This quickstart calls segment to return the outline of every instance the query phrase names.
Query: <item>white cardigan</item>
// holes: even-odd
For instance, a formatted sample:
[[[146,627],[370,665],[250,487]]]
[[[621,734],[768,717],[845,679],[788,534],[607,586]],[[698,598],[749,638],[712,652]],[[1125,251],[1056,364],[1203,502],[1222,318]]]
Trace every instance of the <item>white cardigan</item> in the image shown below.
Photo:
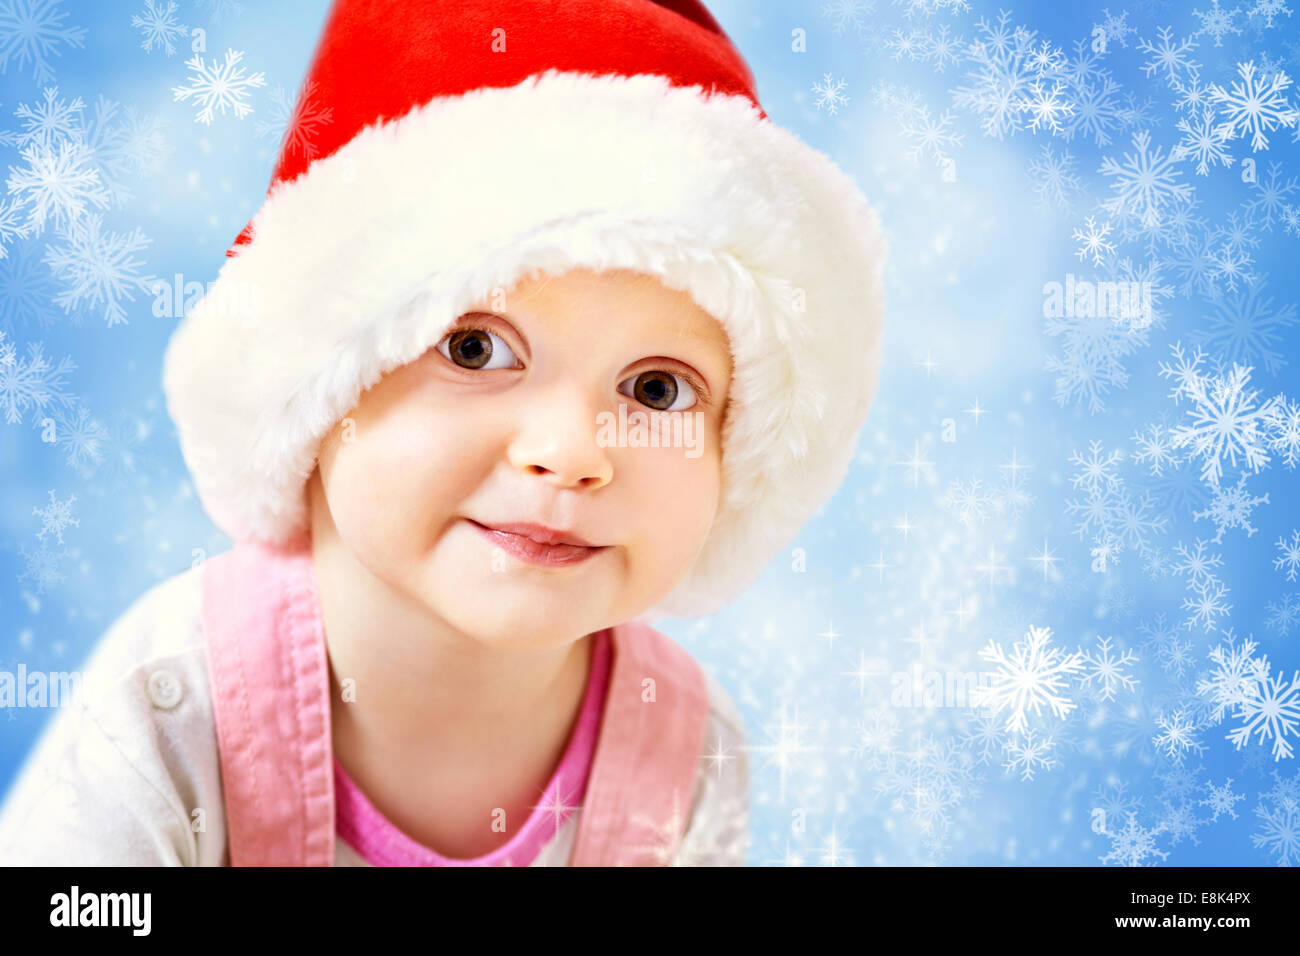
[[[0,809],[0,865],[208,866],[229,865],[217,743],[201,625],[200,566],[181,572],[149,589],[105,633],[83,669],[82,690],[74,702],[61,706],[27,758]],[[744,866],[748,842],[748,774],[743,723],[732,699],[707,672],[710,711],[690,822],[673,865]],[[544,846],[531,866],[567,866],[582,812],[579,807]],[[336,835],[334,864],[366,867],[366,861]]]

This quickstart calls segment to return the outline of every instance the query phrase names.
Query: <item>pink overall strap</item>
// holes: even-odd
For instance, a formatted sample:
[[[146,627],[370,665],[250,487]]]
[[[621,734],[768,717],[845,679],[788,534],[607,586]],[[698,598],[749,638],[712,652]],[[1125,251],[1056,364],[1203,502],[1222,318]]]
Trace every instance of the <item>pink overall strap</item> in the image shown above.
[[[671,863],[689,822],[696,776],[709,712],[708,692],[703,673],[691,655],[672,640],[645,623],[633,621],[611,628],[612,671],[597,746],[580,815],[579,829],[570,866],[663,866]]]
[[[304,536],[281,549],[248,541],[203,563],[203,624],[216,727],[231,866],[332,866],[334,847],[334,806],[328,660],[316,599],[308,538]]]

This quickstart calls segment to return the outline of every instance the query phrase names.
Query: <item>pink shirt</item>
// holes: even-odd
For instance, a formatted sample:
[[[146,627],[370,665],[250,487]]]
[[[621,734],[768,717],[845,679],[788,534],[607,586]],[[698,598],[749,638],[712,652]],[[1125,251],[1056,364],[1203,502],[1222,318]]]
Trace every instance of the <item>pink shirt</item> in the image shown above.
[[[594,637],[589,676],[583,702],[563,755],[543,795],[528,819],[507,843],[485,855],[468,859],[448,858],[419,843],[388,821],[370,802],[335,757],[333,762],[335,786],[337,834],[373,866],[489,866],[500,865],[527,866],[578,807],[584,795],[597,740],[610,673],[609,630],[603,630]]]

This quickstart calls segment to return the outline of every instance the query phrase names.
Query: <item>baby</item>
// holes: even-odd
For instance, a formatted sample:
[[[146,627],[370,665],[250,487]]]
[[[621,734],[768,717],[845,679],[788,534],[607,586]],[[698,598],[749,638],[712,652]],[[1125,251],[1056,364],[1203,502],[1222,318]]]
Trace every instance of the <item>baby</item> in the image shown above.
[[[85,667],[82,695],[54,718],[0,809],[0,863],[143,865],[744,865],[747,851],[748,764],[743,720],[727,692],[650,620],[711,614],[746,589],[842,482],[878,379],[884,246],[873,211],[844,172],[766,117],[748,66],[699,2],[489,0],[453,5],[335,0],[263,206],[235,241],[217,280],[172,336],[163,368],[168,407],[203,507],[234,545],[150,589],[107,631]],[[320,129],[302,119],[327,104],[332,119]]]

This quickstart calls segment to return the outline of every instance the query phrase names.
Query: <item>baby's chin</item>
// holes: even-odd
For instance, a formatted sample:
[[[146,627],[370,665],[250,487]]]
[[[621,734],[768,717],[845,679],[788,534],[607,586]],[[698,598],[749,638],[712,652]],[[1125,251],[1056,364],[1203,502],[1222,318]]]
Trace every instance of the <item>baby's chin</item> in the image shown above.
[[[557,647],[603,627],[616,611],[616,595],[611,594],[613,568],[592,567],[601,557],[570,568],[536,568],[504,556],[493,556],[487,548],[463,548],[444,541],[447,547],[435,550],[410,584],[410,590],[442,619],[474,639],[498,647],[532,652]]]
[[[593,621],[591,606],[575,607],[572,601],[552,602],[551,606],[523,597],[516,599],[487,593],[481,602],[475,600],[461,601],[449,606],[439,597],[430,607],[446,622],[477,643],[500,650],[526,654],[558,649],[599,628]]]

